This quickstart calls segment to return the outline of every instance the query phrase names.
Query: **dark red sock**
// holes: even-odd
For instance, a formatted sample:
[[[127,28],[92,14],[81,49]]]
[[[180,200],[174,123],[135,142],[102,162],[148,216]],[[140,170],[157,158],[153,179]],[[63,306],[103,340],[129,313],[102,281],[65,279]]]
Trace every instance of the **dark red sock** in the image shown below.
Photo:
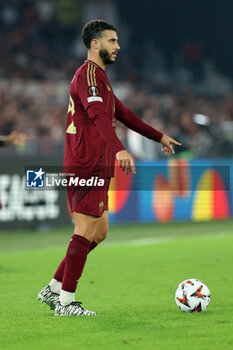
[[[65,257],[64,257],[57,269],[55,273],[53,278],[60,282],[62,282],[65,266]],[[94,241],[93,241],[90,246],[89,251],[90,252],[97,247],[98,243]]]
[[[66,256],[65,261],[65,266],[64,273],[62,281],[62,290],[74,293],[76,289],[79,278],[80,278],[86,262],[87,256],[90,250],[90,246],[91,244],[89,240],[82,236],[74,234],[72,238],[68,247]]]
[[[97,247],[98,243],[94,241],[93,240],[90,246],[90,252]]]
[[[53,278],[60,282],[62,282],[64,272],[65,264],[65,257],[64,257],[57,269],[55,273]]]

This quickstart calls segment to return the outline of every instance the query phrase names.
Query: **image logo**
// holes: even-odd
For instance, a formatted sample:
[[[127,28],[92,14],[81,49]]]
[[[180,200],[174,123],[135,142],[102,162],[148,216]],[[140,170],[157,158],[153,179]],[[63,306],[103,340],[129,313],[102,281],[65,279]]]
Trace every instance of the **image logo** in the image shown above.
[[[88,89],[88,93],[90,96],[94,96],[94,97],[99,95],[100,91],[99,90],[96,86],[92,86]]]
[[[27,170],[26,175],[26,187],[29,188],[39,188],[44,187],[44,176],[45,172],[44,172],[41,167],[39,170]]]

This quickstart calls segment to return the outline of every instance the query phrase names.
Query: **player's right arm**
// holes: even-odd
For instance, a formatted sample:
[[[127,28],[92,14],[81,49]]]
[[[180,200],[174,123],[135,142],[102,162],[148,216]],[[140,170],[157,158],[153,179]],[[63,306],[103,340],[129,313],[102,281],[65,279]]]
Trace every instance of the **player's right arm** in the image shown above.
[[[125,149],[123,145],[116,135],[115,129],[105,111],[105,104],[107,100],[107,92],[104,85],[99,77],[95,77],[94,81],[94,85],[90,85],[86,76],[83,73],[78,79],[77,89],[82,103],[84,108],[87,112],[88,116],[93,122],[97,128],[100,135],[104,142],[112,147],[116,153],[116,158],[119,164],[123,171],[126,169],[127,174],[131,171],[135,174],[135,165],[132,157]]]

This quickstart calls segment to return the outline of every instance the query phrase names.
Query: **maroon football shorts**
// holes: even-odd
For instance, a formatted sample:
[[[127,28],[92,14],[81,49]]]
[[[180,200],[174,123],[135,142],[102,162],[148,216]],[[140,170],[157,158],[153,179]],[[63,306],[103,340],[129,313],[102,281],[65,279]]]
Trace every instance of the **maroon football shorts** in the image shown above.
[[[104,178],[104,186],[98,187],[81,187],[69,186],[67,189],[67,195],[70,208],[72,212],[76,212],[84,214],[96,216],[101,217],[104,211],[108,210],[108,191],[111,178]]]

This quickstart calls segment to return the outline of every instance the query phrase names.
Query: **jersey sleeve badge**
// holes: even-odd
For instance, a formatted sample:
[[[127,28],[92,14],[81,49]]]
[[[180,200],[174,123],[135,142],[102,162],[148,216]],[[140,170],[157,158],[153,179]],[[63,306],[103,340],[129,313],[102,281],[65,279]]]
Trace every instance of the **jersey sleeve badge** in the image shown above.
[[[90,102],[96,101],[103,102],[102,96],[101,98],[99,95],[100,91],[97,86],[92,86],[88,88],[88,95],[89,95],[91,96],[87,98],[87,101]]]

